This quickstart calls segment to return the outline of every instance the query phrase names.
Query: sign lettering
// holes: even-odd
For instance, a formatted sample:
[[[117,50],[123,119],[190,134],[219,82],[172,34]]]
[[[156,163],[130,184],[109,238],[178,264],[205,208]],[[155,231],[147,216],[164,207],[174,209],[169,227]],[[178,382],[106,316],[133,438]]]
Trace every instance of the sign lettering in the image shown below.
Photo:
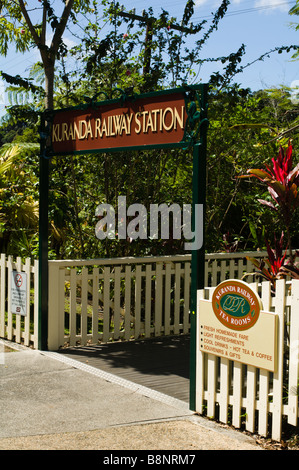
[[[251,290],[247,284],[241,281],[231,280],[220,283],[215,289],[212,300],[213,311],[220,322],[229,328],[236,330],[246,330],[254,325],[258,319],[260,311],[261,305],[260,301],[255,293]]]
[[[11,290],[10,294],[11,302],[11,313],[16,314],[27,316],[27,274],[23,272],[12,271],[11,284]]]
[[[67,110],[56,111],[53,119],[51,140],[53,152],[57,154],[78,151],[99,150],[103,149],[152,145],[159,145],[182,142],[187,118],[184,95],[180,93],[160,95],[149,98],[141,98],[124,103],[98,104],[83,110],[75,108]]]
[[[257,294],[245,282],[234,280],[229,280],[221,283],[215,288],[211,301],[205,300],[200,300],[198,309],[199,319],[199,347],[200,351],[268,370],[274,372],[276,368],[276,356],[277,314],[262,311],[262,304]]]

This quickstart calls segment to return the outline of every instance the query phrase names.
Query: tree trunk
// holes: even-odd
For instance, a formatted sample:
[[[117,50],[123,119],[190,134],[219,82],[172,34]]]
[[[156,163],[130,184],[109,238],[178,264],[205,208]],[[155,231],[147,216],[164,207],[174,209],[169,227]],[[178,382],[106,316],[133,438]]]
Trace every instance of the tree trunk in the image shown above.
[[[55,59],[47,59],[47,60],[42,63],[44,63],[45,77],[45,109],[48,110],[52,110],[54,107],[54,78],[55,72],[54,74]]]

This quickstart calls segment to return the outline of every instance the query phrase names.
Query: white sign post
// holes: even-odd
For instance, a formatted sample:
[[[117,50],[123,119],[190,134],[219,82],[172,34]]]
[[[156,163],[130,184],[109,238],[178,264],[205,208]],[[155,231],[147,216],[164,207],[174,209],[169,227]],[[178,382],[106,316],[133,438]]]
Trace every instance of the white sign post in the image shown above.
[[[23,272],[12,271],[11,294],[11,314],[17,314],[25,316],[27,315],[26,304],[27,306],[27,274]]]

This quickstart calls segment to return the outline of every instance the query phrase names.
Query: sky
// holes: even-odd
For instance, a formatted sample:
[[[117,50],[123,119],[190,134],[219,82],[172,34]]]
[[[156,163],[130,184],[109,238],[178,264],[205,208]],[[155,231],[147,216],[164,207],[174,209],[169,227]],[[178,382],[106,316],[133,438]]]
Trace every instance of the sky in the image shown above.
[[[220,22],[218,30],[212,34],[207,44],[202,50],[203,58],[224,56],[236,51],[244,43],[246,47],[246,53],[243,60],[244,65],[255,60],[263,54],[276,47],[294,45],[299,44],[299,30],[295,31],[290,23],[299,22],[299,16],[291,16],[287,13],[296,2],[283,0],[231,0],[227,14]],[[267,88],[284,86],[291,87],[299,85],[299,60],[291,60],[292,52],[279,54],[274,53],[262,61],[258,61],[236,76],[234,81],[244,88],[249,88],[253,91]],[[185,0],[154,0],[150,2],[143,0],[123,0],[119,2],[124,5],[126,11],[135,8],[138,15],[151,4],[155,17],[161,13],[161,6],[172,16],[176,17],[178,24],[182,16]],[[24,77],[28,76],[28,67],[39,59],[38,52],[32,51],[25,54],[16,54],[12,45],[6,58],[0,56],[0,69],[11,75],[19,74]],[[204,19],[211,20],[211,13],[216,11],[220,4],[221,0],[196,0],[195,14],[192,20],[194,24]],[[218,70],[218,66],[214,63],[203,66],[198,72],[197,81],[205,83],[209,80],[210,74]],[[0,117],[5,113],[5,105],[8,105],[4,82],[0,81]],[[70,44],[74,43],[75,38],[67,31],[64,39]],[[36,0],[29,0],[30,7]],[[201,39],[201,33],[194,39]]]

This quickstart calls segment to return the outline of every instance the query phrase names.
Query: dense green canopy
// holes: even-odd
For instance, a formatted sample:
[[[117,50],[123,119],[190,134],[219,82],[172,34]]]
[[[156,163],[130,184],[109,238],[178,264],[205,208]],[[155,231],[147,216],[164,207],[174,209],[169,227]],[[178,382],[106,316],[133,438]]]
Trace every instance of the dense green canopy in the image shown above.
[[[94,97],[100,101],[105,96],[111,97],[115,88],[132,89],[137,93],[179,86],[183,83],[196,82],[198,69],[207,61],[221,64],[210,79],[207,182],[206,251],[263,249],[265,245],[265,233],[270,238],[284,230],[283,222],[257,200],[270,198],[266,187],[257,181],[237,178],[251,168],[260,168],[278,154],[279,145],[285,146],[292,138],[294,163],[298,160],[298,106],[292,90],[285,88],[252,92],[231,84],[231,78],[241,71],[245,47],[241,44],[227,57],[202,59],[201,51],[227,10],[229,2],[224,0],[210,23],[191,24],[195,2],[187,0],[181,19],[170,18],[166,11],[156,18],[150,8],[141,19],[131,12],[126,16],[117,2],[66,1],[60,15],[51,6],[50,2],[43,0],[34,12],[38,20],[29,23],[25,13],[26,5],[22,2],[2,2],[2,16],[0,20],[0,53],[5,54],[10,43],[14,42],[17,50],[22,51],[34,44],[40,52],[41,61],[35,64],[26,77],[12,77],[2,72],[2,78],[6,80],[10,105],[0,127],[1,162],[0,177],[0,250],[10,255],[37,256],[38,234],[38,174],[40,113],[47,107],[61,108],[75,105]],[[50,242],[50,256],[56,258],[107,257],[130,255],[184,253],[184,240],[98,240],[95,235],[96,207],[105,202],[117,207],[117,196],[126,196],[127,204],[141,203],[149,210],[150,204],[190,204],[192,200],[192,150],[166,150],[123,152],[113,154],[55,157],[51,160],[50,205],[49,216],[51,233]],[[77,23],[79,19],[82,34],[74,47],[68,49],[63,41],[62,29]],[[298,224],[295,218],[291,229],[293,245],[299,246]],[[53,41],[48,47],[45,41],[46,27],[49,22]],[[49,90],[49,56],[52,68],[53,90]]]

